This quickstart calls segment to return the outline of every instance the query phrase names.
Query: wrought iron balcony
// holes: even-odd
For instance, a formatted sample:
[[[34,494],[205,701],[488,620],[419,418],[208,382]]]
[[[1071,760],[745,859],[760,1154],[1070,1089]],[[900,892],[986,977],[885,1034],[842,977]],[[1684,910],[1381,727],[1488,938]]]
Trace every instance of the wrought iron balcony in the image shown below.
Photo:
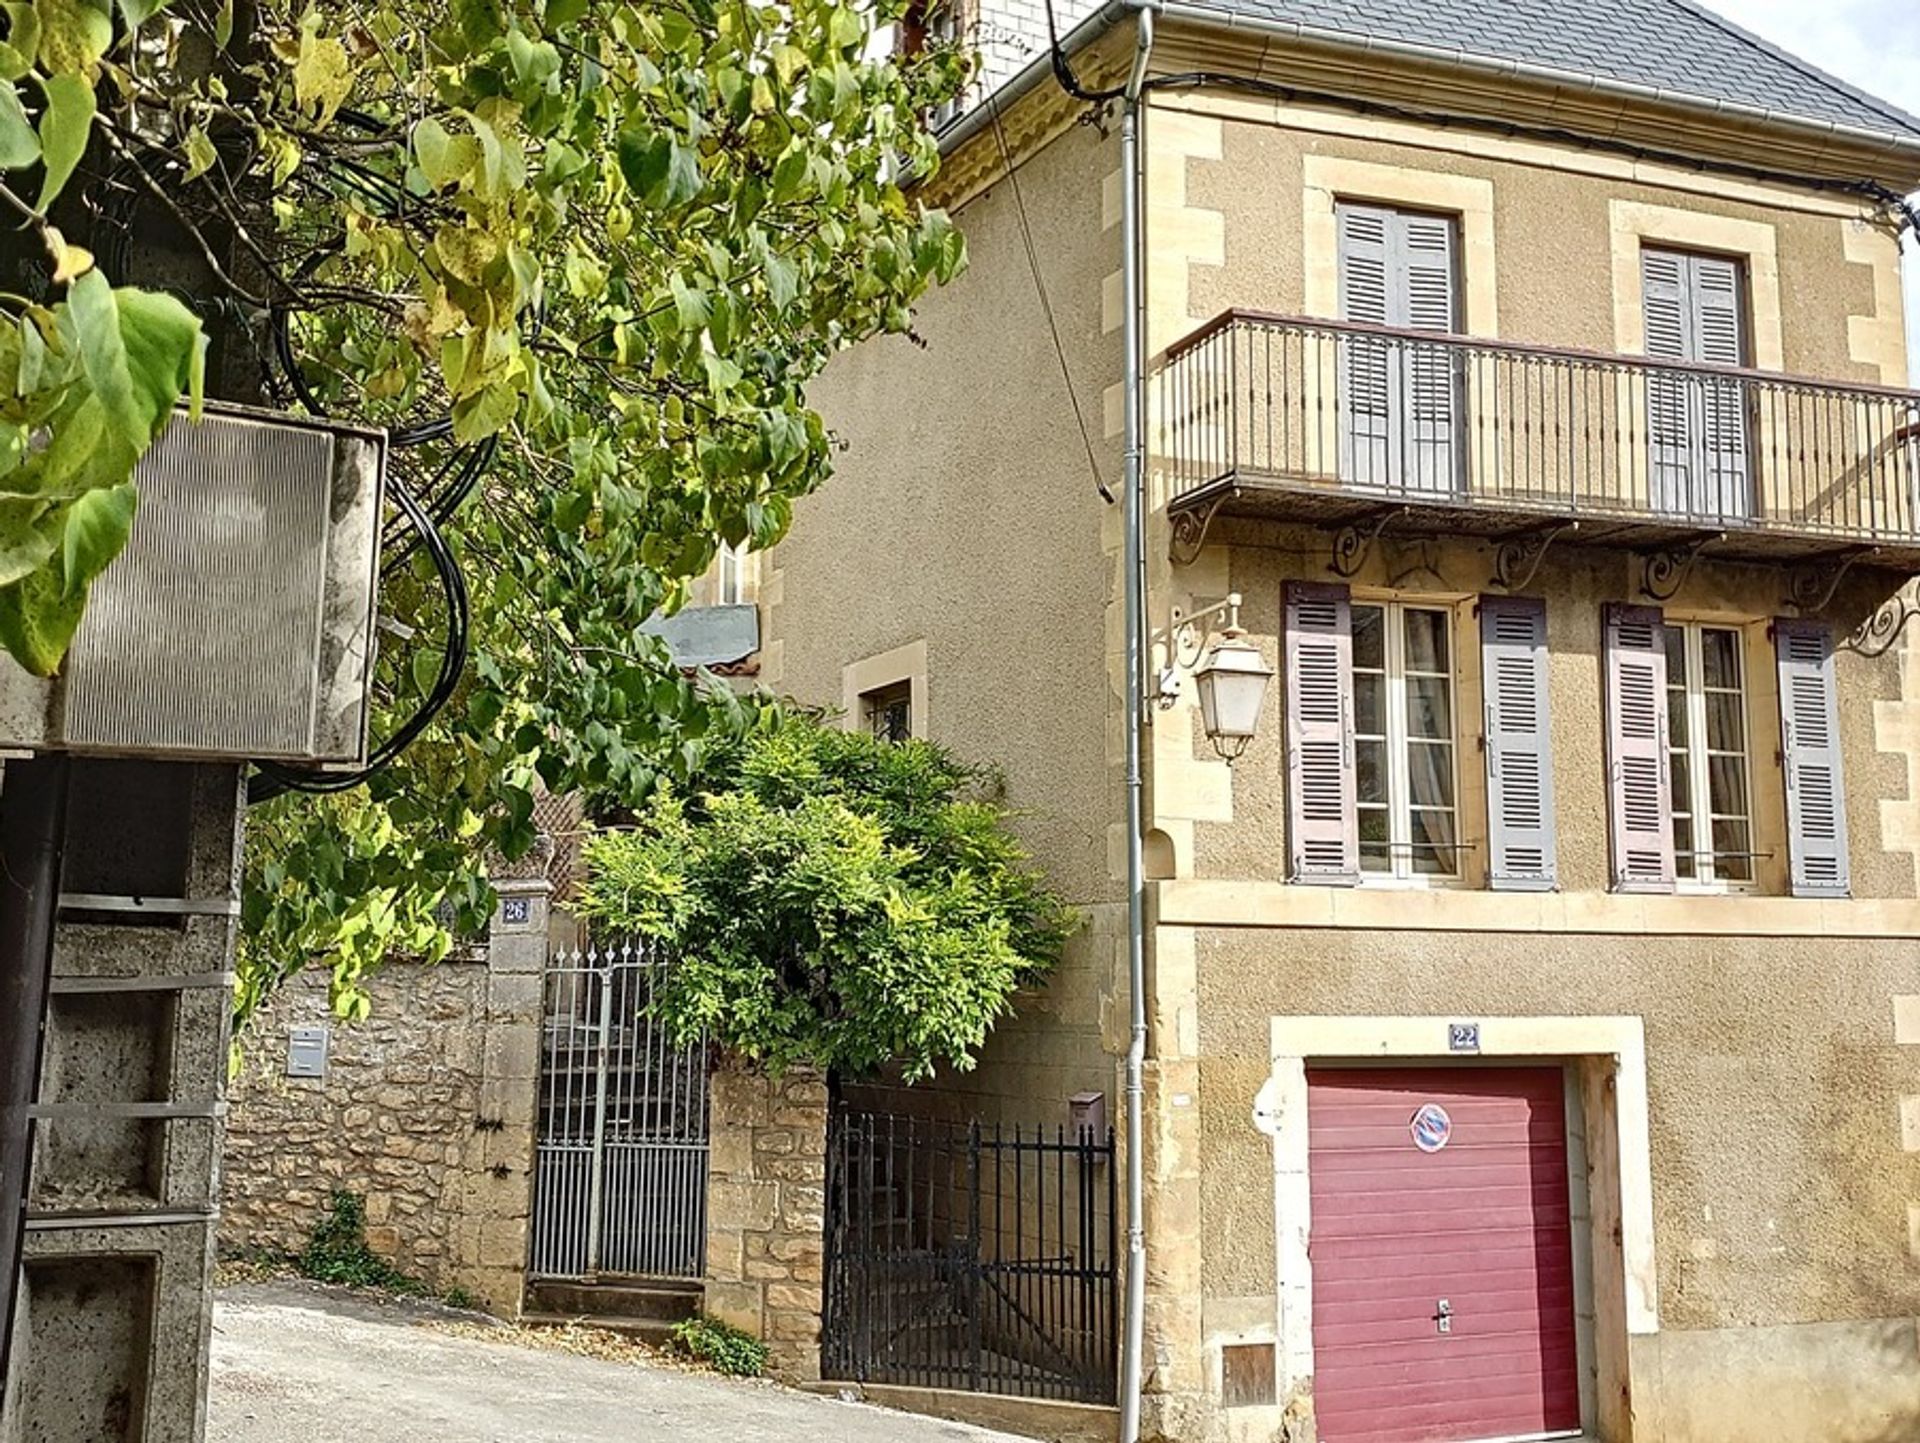
[[[1196,552],[1216,512],[1372,530],[1387,526],[1501,539],[1503,574],[1537,556],[1547,539],[1577,528],[1580,543],[1634,547],[1651,553],[1807,560],[1817,578],[1846,563],[1920,572],[1920,394],[1753,370],[1692,365],[1234,310],[1228,311],[1167,351],[1158,375],[1160,462],[1169,479],[1176,554]]]

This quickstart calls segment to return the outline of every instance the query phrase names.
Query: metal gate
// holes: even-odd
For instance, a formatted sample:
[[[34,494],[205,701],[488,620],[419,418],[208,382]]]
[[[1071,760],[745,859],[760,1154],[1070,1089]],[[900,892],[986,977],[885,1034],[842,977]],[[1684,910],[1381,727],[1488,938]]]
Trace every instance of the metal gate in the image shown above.
[[[838,1112],[830,1127],[822,1366],[828,1378],[1100,1403],[1113,1402],[1118,1331],[1114,1151],[1111,1133],[945,1123],[901,1116]]]
[[[579,1278],[607,1274],[696,1277],[703,1274],[708,1166],[708,1054],[706,1046],[673,1047],[649,1017],[655,982],[665,961],[645,945],[623,945],[608,949],[555,954],[546,969],[530,1273],[537,1278]]]

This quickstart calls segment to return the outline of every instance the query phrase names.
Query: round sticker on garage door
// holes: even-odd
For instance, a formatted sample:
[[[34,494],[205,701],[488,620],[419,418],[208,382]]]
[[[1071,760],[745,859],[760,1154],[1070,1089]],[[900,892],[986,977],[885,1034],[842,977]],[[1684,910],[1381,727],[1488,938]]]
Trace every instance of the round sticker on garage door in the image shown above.
[[[1425,1153],[1436,1153],[1446,1146],[1451,1137],[1452,1121],[1446,1109],[1437,1103],[1426,1103],[1419,1108],[1410,1121],[1410,1132],[1416,1146]]]

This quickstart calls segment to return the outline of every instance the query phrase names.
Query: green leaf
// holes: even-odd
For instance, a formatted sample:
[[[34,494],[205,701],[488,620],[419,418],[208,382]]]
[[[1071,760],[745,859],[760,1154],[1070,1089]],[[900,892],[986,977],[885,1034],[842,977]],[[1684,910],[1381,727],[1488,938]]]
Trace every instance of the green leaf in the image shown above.
[[[12,84],[0,84],[0,169],[9,170],[23,169],[38,160],[41,154],[40,143],[27,117],[16,89]]]
[[[354,80],[352,68],[344,46],[340,39],[320,34],[321,19],[317,13],[310,13],[303,24],[297,57],[292,67],[296,101],[301,107],[312,113],[320,126],[325,127],[350,94]]]
[[[62,557],[66,596],[81,592],[125,547],[137,506],[137,492],[131,481],[90,491],[73,502],[67,516]]]
[[[218,160],[216,149],[202,127],[196,124],[190,128],[185,147],[187,162],[185,179],[192,180],[207,172]]]
[[[111,13],[106,4],[87,0],[37,0],[33,7],[39,21],[38,60],[45,71],[53,75],[89,76],[111,46],[113,25]]]
[[[230,46],[235,22],[234,0],[222,0],[215,17],[214,26],[214,37],[216,45],[223,53]]]
[[[38,569],[12,585],[0,589],[0,644],[32,675],[46,677],[56,674],[85,610],[86,588],[68,594],[56,566]]]
[[[587,0],[548,0],[544,12],[544,26],[550,33],[574,24],[586,15],[588,7]]]
[[[171,0],[118,0],[120,11],[129,29],[137,28],[153,15],[166,7]]]
[[[197,318],[178,300],[169,295],[122,287],[115,294],[124,351],[128,366],[136,415],[144,429],[137,444],[141,451],[156,437],[182,393],[191,390],[197,398],[203,383],[205,337]]]
[[[37,207],[43,213],[63,189],[86,150],[95,113],[95,92],[91,83],[74,74],[55,74],[42,81],[47,103],[39,125],[39,143],[44,154],[45,170]]]

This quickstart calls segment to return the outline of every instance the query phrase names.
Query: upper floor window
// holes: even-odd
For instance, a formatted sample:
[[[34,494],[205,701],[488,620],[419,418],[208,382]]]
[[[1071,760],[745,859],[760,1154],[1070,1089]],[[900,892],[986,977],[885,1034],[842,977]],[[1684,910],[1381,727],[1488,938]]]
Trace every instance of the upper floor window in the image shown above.
[[[1681,371],[1648,372],[1646,383],[1649,500],[1656,509],[1705,519],[1744,518],[1752,513],[1752,468],[1749,445],[1749,390],[1740,381]],[[1747,364],[1746,279],[1742,263],[1731,258],[1649,247],[1641,253],[1646,352],[1650,359],[1735,368]]]
[[[1755,875],[1748,745],[1747,700],[1742,633],[1734,628],[1670,622],[1664,628],[1675,876],[1699,884],[1752,884]]]
[[[862,693],[860,700],[861,725],[873,736],[891,744],[903,743],[913,736],[911,683],[907,679]]]
[[[1354,602],[1351,609],[1356,806],[1360,866],[1365,873],[1402,879],[1457,876],[1459,844],[1451,609],[1406,604]]]
[[[719,605],[735,605],[744,603],[747,599],[746,571],[747,561],[744,549],[723,542],[719,549],[716,565],[715,603]]]
[[[1451,493],[1461,486],[1462,378],[1458,353],[1446,345],[1351,335],[1342,337],[1339,348],[1340,475],[1347,483],[1394,490]],[[1456,222],[1450,217],[1342,201],[1337,207],[1340,320],[1447,334],[1458,329]]]

